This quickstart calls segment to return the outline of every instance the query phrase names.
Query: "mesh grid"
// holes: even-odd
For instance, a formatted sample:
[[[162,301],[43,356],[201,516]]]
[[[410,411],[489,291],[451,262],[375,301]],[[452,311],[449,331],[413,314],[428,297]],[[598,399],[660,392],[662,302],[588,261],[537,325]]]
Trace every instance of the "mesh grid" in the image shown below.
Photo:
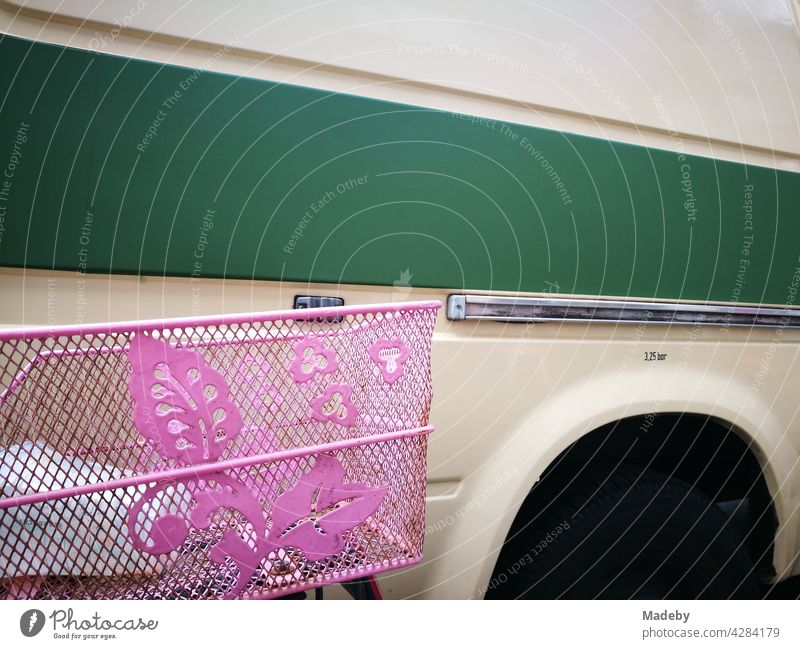
[[[418,562],[424,529],[426,435],[431,397],[430,344],[438,303],[415,304],[261,314],[215,320],[177,321],[89,328],[4,332],[0,341],[0,596],[23,598],[134,598],[187,599],[272,597]],[[333,554],[325,556],[291,540],[302,536],[272,530],[275,512],[284,507],[310,476],[325,475],[330,466],[341,472],[334,487],[357,490],[339,502],[323,503],[324,481],[312,495],[325,509],[302,519],[322,536],[333,534],[323,523],[343,518],[343,509],[369,491],[376,499],[369,515],[340,530],[338,545],[322,539]],[[206,418],[201,417],[203,455],[181,451],[185,426],[177,423],[159,438],[136,418],[145,400],[174,384],[172,400],[152,401],[156,410],[205,399]],[[144,340],[161,345],[164,363],[145,364],[144,393],[134,390],[137,366],[133,351]],[[200,367],[174,381],[180,351],[190,351]],[[204,367],[223,383],[191,377]]]

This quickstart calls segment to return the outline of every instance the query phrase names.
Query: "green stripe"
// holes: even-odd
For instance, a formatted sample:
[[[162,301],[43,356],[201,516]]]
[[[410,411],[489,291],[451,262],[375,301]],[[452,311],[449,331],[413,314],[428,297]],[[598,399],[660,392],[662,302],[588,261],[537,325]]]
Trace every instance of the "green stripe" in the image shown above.
[[[6,185],[0,184],[1,265],[101,272],[356,283],[391,285],[408,267],[414,286],[532,291],[553,290],[581,294],[785,303],[799,252],[800,174],[688,156],[683,160],[675,153],[514,124],[477,124],[447,112],[99,54],[5,37],[0,44],[0,89],[8,89],[0,114],[0,164]],[[746,230],[745,188],[752,184],[752,230]],[[307,213],[303,236],[291,238]],[[349,189],[344,184],[361,176],[367,180]],[[157,120],[154,136],[143,145],[148,129]],[[754,238],[746,256],[741,252],[750,234]]]

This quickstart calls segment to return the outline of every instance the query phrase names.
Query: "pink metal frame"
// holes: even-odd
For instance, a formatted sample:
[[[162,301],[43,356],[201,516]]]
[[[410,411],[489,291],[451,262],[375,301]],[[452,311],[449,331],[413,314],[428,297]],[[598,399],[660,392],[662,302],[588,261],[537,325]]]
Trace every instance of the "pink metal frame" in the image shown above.
[[[0,330],[0,342],[20,338],[71,336],[78,335],[123,333],[132,330],[171,329],[197,328],[212,325],[227,325],[244,324],[266,320],[323,320],[359,315],[367,311],[374,314],[384,314],[408,310],[439,310],[443,304],[438,301],[418,301],[420,302],[388,303],[363,306],[348,306],[232,314],[228,315],[157,319],[77,325],[43,326],[17,327]]]
[[[10,597],[170,598],[273,597],[342,580],[371,575],[420,560],[424,520],[425,453],[430,403],[430,340],[439,302],[418,302],[64,327],[30,327],[0,332],[0,589]]]
[[[427,435],[435,429],[432,425],[420,428],[410,429],[392,433],[375,434],[366,439],[341,440],[334,442],[218,462],[138,475],[94,484],[90,484],[21,496],[0,499],[0,509],[15,507],[90,494],[112,489],[124,489],[128,487],[148,484],[153,482],[172,481],[179,481],[191,478],[255,465],[271,463],[293,458],[340,451],[364,445],[396,440],[421,435]]]

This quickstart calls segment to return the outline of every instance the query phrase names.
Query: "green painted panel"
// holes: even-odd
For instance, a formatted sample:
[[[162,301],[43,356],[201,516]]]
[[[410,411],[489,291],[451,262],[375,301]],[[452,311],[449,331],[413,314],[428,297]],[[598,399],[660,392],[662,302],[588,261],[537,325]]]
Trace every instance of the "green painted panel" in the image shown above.
[[[0,235],[0,265],[123,273],[355,283],[391,285],[408,268],[413,286],[534,291],[786,303],[799,255],[800,175],[518,125],[478,120],[445,112],[87,52],[5,37],[0,44]]]

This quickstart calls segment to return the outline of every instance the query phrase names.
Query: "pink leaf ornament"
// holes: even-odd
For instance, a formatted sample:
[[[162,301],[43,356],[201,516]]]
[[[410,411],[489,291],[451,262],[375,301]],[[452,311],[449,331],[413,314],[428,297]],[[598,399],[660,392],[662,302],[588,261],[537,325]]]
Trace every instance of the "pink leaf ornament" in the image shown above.
[[[317,456],[315,466],[300,478],[299,482],[276,499],[271,511],[272,522],[269,540],[275,546],[300,548],[308,559],[317,561],[339,552],[344,548],[343,533],[362,523],[377,510],[387,492],[388,487],[373,487],[358,483],[346,483],[344,468],[335,457],[325,454]]]
[[[202,354],[193,349],[178,349],[165,342],[154,340],[150,335],[138,334],[131,342],[129,356],[133,369],[129,387],[136,404],[134,422],[137,428],[144,437],[161,448],[167,456],[191,465],[217,460],[241,430],[242,419],[237,407],[230,399],[228,386],[223,376],[216,370],[208,366]]]

